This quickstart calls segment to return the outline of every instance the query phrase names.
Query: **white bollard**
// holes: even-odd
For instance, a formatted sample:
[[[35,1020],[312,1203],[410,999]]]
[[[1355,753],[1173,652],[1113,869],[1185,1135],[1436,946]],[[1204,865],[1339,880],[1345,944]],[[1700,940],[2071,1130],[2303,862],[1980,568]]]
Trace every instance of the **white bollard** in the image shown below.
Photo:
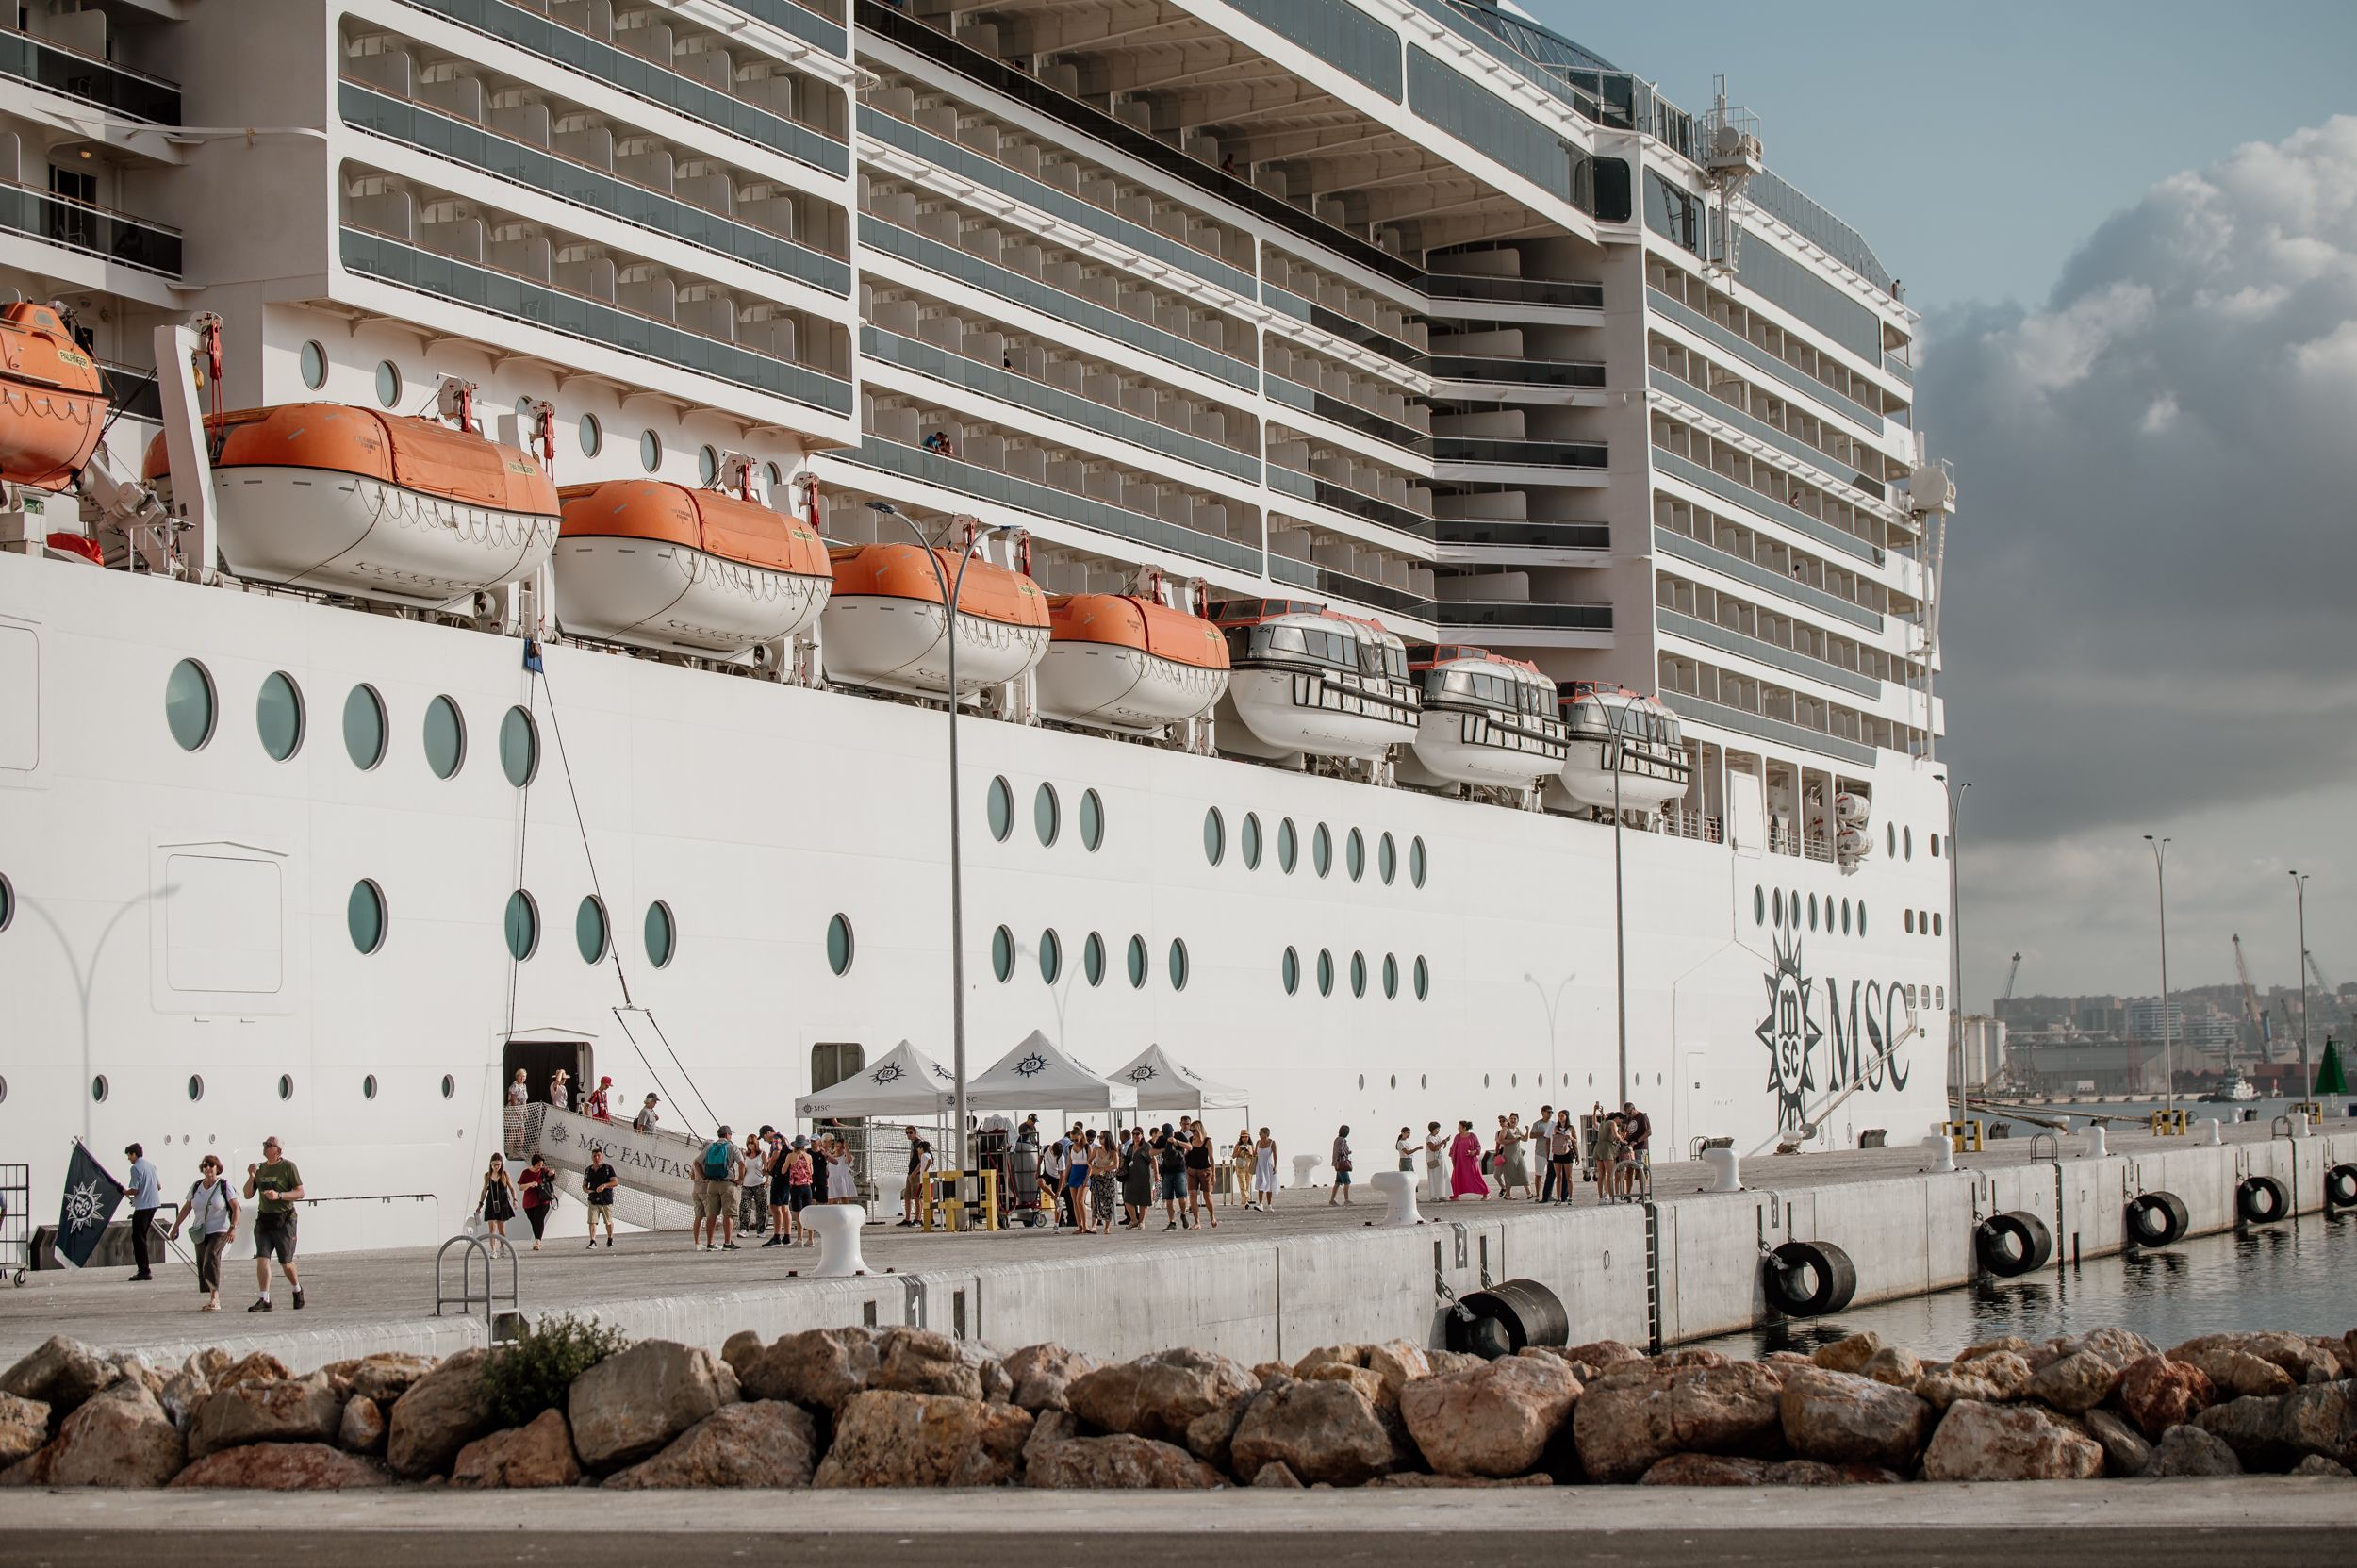
[[[2215,1147],[2222,1144],[2222,1126],[2217,1118],[2206,1118],[2202,1124],[2202,1141],[2204,1145]]]
[[[1935,1131],[1924,1142],[1932,1162],[1929,1170],[1935,1173],[1953,1173],[1957,1168],[1952,1137],[1943,1131]]]
[[[2311,1135],[2314,1129],[2309,1115],[2305,1111],[2295,1108],[2289,1117],[2292,1138],[2297,1139],[2306,1139]]]
[[[1701,1159],[1708,1169],[1709,1180],[1704,1191],[1711,1193],[1738,1193],[1743,1190],[1740,1183],[1739,1158],[1731,1147],[1718,1147],[1703,1149]]]
[[[1386,1216],[1376,1223],[1383,1227],[1413,1227],[1423,1223],[1416,1190],[1416,1180],[1410,1173],[1394,1170],[1376,1172],[1369,1180],[1369,1185],[1387,1201],[1388,1207]]]
[[[2084,1152],[2084,1158],[2107,1158],[2106,1131],[2103,1124],[2092,1122],[2085,1131],[2086,1143]]]
[[[1294,1175],[1294,1186],[1297,1188],[1306,1188],[1310,1186],[1311,1177],[1319,1163],[1313,1154],[1296,1154],[1291,1158]]]
[[[816,1277],[834,1278],[866,1275],[869,1271],[862,1252],[862,1229],[867,1216],[862,1205],[830,1204],[814,1206],[803,1211],[803,1223],[816,1234],[818,1254],[816,1266],[808,1272]]]

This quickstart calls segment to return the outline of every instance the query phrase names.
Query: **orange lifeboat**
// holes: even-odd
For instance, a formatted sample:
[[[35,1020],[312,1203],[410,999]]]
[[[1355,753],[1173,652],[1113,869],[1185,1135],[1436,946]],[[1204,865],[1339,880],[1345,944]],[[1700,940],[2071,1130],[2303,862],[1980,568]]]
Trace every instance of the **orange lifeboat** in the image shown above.
[[[478,591],[521,579],[548,559],[558,534],[558,504],[553,484],[527,454],[436,421],[329,403],[305,403],[223,414],[206,420],[208,432],[220,449],[211,463],[222,553],[237,575],[253,580],[355,595],[420,608],[450,607]],[[149,448],[145,473],[169,497],[168,456],[160,435]]]
[[[0,481],[52,491],[64,489],[93,454],[106,420],[107,401],[98,365],[78,348],[58,312],[48,306],[19,302],[0,308]]]
[[[1218,629],[1203,619],[1136,595],[1081,594],[1049,599],[1050,644],[1038,671],[1040,710],[1053,719],[1122,731],[1159,733],[1171,724],[1199,718],[1215,705],[1228,685],[1228,652]]]
[[[914,544],[883,543],[833,550],[834,588],[822,621],[827,673],[841,683],[936,696],[948,692],[948,639],[941,584],[959,581],[960,553],[948,550],[928,551]],[[956,632],[957,696],[1019,678],[1038,665],[1049,644],[1049,616],[1046,595],[1030,576],[977,558],[966,564],[957,598]]]
[[[724,492],[649,479],[628,479],[568,487],[560,492],[564,511],[558,558],[560,617],[568,632],[597,638],[701,654],[740,655],[757,646],[793,637],[810,629],[827,603],[832,577],[825,546],[814,528],[801,520]]]

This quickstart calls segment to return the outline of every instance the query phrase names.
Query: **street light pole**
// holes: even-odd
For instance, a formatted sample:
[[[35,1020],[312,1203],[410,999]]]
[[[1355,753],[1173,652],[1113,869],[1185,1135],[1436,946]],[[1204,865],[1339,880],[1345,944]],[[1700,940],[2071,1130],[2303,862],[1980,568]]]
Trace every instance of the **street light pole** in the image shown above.
[[[2294,869],[2289,873],[2295,882],[2298,919],[2299,959],[2296,966],[2301,990],[2300,1078],[2299,1100],[2303,1103],[2310,1096],[2314,1082],[2309,1062],[2309,992],[2304,928],[2304,885],[2309,877]]]
[[[2173,1021],[2170,1015],[2166,916],[2166,893],[2165,871],[2166,850],[2173,840],[2147,834],[2143,836],[2154,854],[2158,900],[2161,980],[2161,1018],[2164,1028],[2164,1052],[2165,1073],[2167,1081],[2167,1107],[2173,1114],[2175,1107],[2173,1052]]]
[[[1539,991],[1545,1007],[1548,1025],[1550,1077],[1561,1087],[1557,1052],[1558,1013],[1562,993],[1576,977],[1575,972],[1567,974],[1550,997],[1535,975],[1526,971],[1523,978]]]
[[[1628,708],[1610,710],[1614,737],[1612,748],[1613,786],[1616,1005],[1616,1028],[1619,1103],[1631,1104],[1628,1070],[1624,894],[1624,890],[1622,779],[1625,765],[1626,721],[1632,717]]]
[[[1951,982],[1949,989],[1950,1045],[1955,1060],[1956,1114],[1958,1121],[1970,1120],[1969,1096],[1965,1045],[1960,1025],[1963,1015],[1960,915],[1960,876],[1957,843],[1957,834],[1962,795],[1973,785],[1968,781],[1957,783],[1948,796],[1948,836],[1947,852],[1951,872],[1951,894],[1948,922],[1951,949]],[[1947,774],[1934,775],[1936,782],[1947,783]]]

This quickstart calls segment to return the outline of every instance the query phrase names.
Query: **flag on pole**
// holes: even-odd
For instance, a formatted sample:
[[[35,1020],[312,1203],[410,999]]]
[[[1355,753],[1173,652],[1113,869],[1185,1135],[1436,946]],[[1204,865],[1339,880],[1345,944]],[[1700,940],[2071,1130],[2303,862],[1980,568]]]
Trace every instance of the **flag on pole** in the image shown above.
[[[76,1139],[67,1173],[54,1248],[59,1263],[75,1268],[86,1266],[125,1195],[125,1188],[104,1169],[87,1147]]]

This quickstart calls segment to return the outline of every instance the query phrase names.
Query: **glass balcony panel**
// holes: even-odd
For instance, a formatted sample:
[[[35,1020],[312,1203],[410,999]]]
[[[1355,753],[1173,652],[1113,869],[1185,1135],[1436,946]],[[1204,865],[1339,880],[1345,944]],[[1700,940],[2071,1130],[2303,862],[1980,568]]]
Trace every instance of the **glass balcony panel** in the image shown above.
[[[1881,684],[1877,679],[1821,659],[1673,610],[1656,606],[1656,624],[1662,631],[1805,678],[1822,683],[1871,700],[1881,696]]]
[[[1272,491],[1320,504],[1423,537],[1430,537],[1434,520],[1427,516],[1331,482],[1271,462],[1266,467],[1266,484]]]
[[[1727,327],[1656,289],[1647,289],[1649,305],[1677,324],[1729,351],[1789,388],[1830,407],[1854,420],[1870,431],[1880,431],[1884,417],[1741,337]]]
[[[181,118],[181,94],[177,85],[18,31],[0,31],[0,74],[119,113],[125,117],[154,124],[178,124]]]
[[[182,238],[174,228],[11,182],[0,182],[0,228],[158,275],[176,278],[182,273]]]
[[[1431,438],[1431,455],[1436,462],[1518,464],[1600,470],[1607,466],[1608,449],[1605,443],[1586,443],[1472,437],[1438,436]]]
[[[1463,300],[1598,310],[1604,306],[1603,285],[1596,283],[1469,274],[1429,273],[1421,282],[1422,291],[1434,300]]]
[[[1754,513],[1776,520],[1847,554],[1880,565],[1884,553],[1862,538],[1784,503],[1772,500],[1730,478],[1691,460],[1656,447],[1651,454],[1656,470],[1693,485]]]
[[[841,22],[829,19],[790,0],[727,0],[734,8],[804,41],[829,54],[839,57],[847,55],[848,34]]]
[[[1664,553],[1746,583],[1799,603],[1805,604],[1860,627],[1879,633],[1884,618],[1878,613],[1710,545],[1663,528],[1655,529],[1656,545]]]
[[[1435,542],[1446,544],[1607,551],[1610,543],[1610,527],[1603,523],[1526,521],[1504,520],[1439,518],[1433,522]]]

